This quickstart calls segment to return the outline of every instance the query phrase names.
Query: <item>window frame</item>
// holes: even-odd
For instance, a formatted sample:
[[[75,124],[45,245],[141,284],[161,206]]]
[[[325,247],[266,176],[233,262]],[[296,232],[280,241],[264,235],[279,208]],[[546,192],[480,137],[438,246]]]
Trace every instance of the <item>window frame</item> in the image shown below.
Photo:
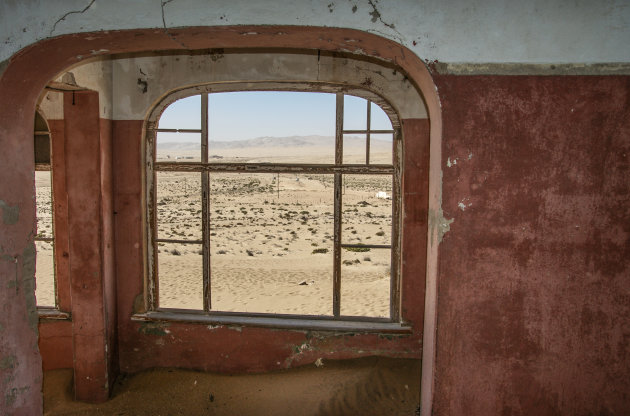
[[[394,332],[409,332],[410,328],[402,324],[401,307],[401,277],[402,209],[403,204],[402,183],[403,141],[401,124],[397,112],[389,102],[370,90],[328,83],[262,82],[250,83],[208,84],[184,88],[163,95],[160,101],[150,112],[145,124],[143,145],[145,160],[143,172],[146,209],[144,210],[145,238],[145,311],[135,314],[135,320],[153,319],[208,323],[239,324],[278,328],[300,328]],[[202,244],[203,256],[203,310],[164,308],[159,306],[159,280],[157,264],[157,243],[175,239],[157,239],[157,185],[156,174],[161,171],[202,172],[202,189],[209,189],[209,172],[291,173],[321,173],[334,174],[334,224],[333,315],[310,315],[212,311],[210,302],[211,280],[210,270],[209,193],[202,194],[202,240],[196,242]],[[234,164],[208,163],[208,94],[220,92],[241,92],[246,91],[286,91],[331,93],[336,95],[335,165],[297,164]],[[355,247],[357,244],[343,244],[341,240],[342,180],[342,174],[383,174],[392,176],[392,231],[391,244],[387,246],[363,244],[359,246],[370,248],[387,248],[391,250],[391,263],[389,317],[344,316],[340,314],[341,274],[341,252],[344,247]],[[201,134],[201,162],[157,162],[155,147],[158,132],[188,132]],[[164,110],[177,100],[201,94],[201,129],[158,129],[158,122]],[[345,95],[360,97],[367,100],[367,121],[365,129],[343,129]],[[343,164],[343,140],[344,134],[361,134],[366,136],[366,164]],[[392,134],[392,164],[370,164],[370,134]],[[378,105],[388,116],[392,125],[392,130],[376,130],[371,128],[371,103]]]

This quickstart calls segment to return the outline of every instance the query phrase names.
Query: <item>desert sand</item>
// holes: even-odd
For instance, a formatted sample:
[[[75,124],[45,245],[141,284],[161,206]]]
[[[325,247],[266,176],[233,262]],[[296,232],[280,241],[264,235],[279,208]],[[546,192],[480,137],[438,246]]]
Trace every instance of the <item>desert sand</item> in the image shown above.
[[[248,416],[272,415],[276,416],[343,415],[414,415],[419,402],[420,380],[420,360],[381,358],[372,357],[362,359],[343,361],[323,361],[321,368],[313,365],[282,371],[252,375],[223,375],[173,369],[157,369],[129,376],[122,376],[116,381],[111,400],[101,404],[88,404],[72,400],[72,369],[47,371],[44,376],[44,415],[82,416],[86,415],[155,416],[237,415]]]

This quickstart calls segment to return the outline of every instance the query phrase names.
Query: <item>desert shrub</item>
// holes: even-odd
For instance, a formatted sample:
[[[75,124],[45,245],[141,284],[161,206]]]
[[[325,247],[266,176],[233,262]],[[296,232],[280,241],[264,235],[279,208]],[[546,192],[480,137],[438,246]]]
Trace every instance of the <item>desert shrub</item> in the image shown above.
[[[386,233],[383,231],[379,231],[375,234],[378,236],[382,236]]]
[[[180,256],[181,254],[182,253],[178,250],[174,248],[169,252],[173,255]]]
[[[328,249],[326,248],[317,248],[312,251],[312,254],[324,254],[328,252]]]

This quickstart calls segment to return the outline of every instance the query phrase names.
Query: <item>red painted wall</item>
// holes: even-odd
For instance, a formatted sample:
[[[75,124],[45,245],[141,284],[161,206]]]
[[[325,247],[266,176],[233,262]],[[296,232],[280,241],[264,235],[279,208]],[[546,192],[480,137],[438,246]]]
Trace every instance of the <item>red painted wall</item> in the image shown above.
[[[440,247],[435,414],[444,415],[595,415],[630,414],[630,77],[581,77],[435,76],[443,108],[443,215],[454,220]]]

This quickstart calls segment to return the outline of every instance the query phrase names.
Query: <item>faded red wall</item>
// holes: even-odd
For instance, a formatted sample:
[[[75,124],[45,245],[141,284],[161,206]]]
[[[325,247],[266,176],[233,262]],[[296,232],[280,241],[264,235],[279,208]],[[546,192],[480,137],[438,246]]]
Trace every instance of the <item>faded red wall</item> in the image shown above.
[[[519,415],[630,414],[630,113],[630,77],[435,76],[443,108],[443,215],[454,220],[440,247],[435,415]]]

